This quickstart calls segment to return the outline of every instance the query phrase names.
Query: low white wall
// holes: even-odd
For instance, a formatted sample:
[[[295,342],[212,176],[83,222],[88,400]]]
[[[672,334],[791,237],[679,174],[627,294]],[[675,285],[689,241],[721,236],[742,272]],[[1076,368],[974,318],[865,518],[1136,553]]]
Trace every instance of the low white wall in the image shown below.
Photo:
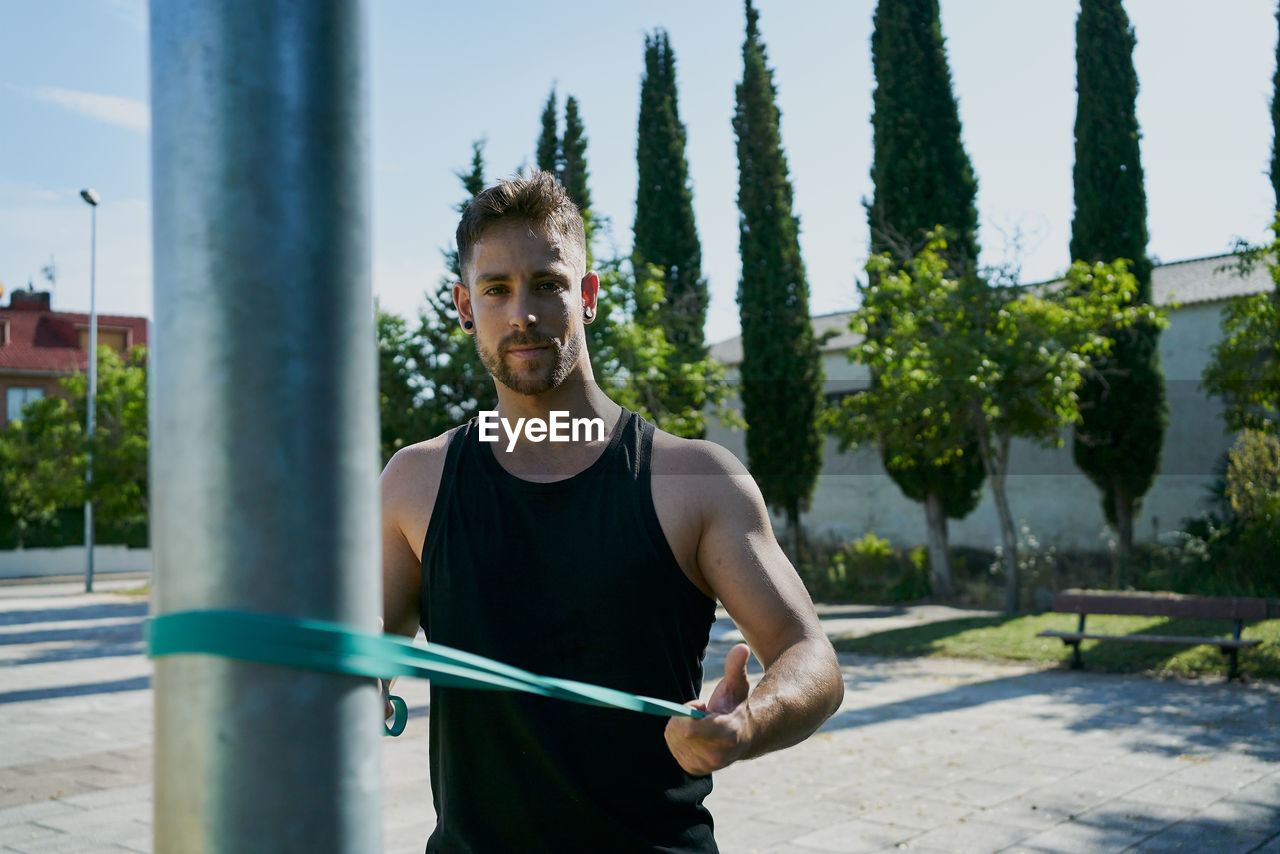
[[[86,549],[80,545],[75,547],[23,549],[8,551],[0,551],[0,579],[31,577],[41,577],[84,574],[86,565]],[[130,549],[122,545],[109,545],[94,547],[94,576],[101,574],[149,572],[151,568],[151,551],[147,549]]]

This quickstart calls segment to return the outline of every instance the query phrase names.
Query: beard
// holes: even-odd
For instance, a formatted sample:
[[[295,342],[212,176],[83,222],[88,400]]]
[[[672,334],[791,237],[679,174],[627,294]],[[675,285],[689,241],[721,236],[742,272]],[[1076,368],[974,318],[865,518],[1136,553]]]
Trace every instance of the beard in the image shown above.
[[[518,394],[527,395],[541,394],[557,387],[568,377],[577,361],[582,347],[581,335],[572,335],[564,346],[557,340],[528,332],[515,332],[500,341],[495,351],[482,345],[479,335],[473,336],[477,354],[487,371],[495,380]],[[518,370],[511,368],[507,360],[507,353],[511,348],[541,346],[547,348],[534,360],[529,360],[525,368]]]

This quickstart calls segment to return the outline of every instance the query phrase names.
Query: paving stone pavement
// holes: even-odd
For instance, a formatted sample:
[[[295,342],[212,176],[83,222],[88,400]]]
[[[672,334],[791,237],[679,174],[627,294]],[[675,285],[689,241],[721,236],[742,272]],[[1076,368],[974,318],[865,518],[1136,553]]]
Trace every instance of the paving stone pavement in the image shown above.
[[[709,802],[725,854],[800,852],[1175,852],[1280,854],[1280,684],[1148,679],[943,659],[898,660],[848,656],[841,659],[848,693],[843,707],[818,734],[795,748],[738,764],[718,774]],[[144,601],[107,592],[84,595],[76,584],[37,582],[0,586],[0,852],[150,852],[152,803],[150,667],[142,653],[141,624],[148,610]],[[405,735],[384,741],[384,846],[392,854],[419,854],[433,823],[427,774],[427,686],[409,681],[397,687],[413,710]],[[953,614],[946,608],[879,608],[844,606],[822,609],[832,634],[870,631]],[[736,634],[725,619],[714,628],[706,672],[715,677]],[[102,581],[106,589],[136,582]]]

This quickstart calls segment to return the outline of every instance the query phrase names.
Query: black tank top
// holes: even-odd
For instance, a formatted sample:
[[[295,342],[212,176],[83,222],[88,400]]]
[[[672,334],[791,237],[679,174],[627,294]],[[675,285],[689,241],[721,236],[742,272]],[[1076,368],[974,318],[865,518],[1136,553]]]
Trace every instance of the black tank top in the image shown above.
[[[489,443],[481,443],[475,419],[454,432],[422,553],[421,619],[428,639],[536,672],[684,703],[698,696],[714,603],[683,574],[662,532],[652,500],[649,470],[654,428],[637,414],[624,410],[605,450],[591,466],[571,478],[551,483],[526,482],[501,468]],[[427,844],[427,852],[716,852],[711,816],[702,803],[711,789],[711,777],[691,777],[678,766],[664,742],[665,718],[520,694],[432,686],[429,722],[430,770],[437,825]]]

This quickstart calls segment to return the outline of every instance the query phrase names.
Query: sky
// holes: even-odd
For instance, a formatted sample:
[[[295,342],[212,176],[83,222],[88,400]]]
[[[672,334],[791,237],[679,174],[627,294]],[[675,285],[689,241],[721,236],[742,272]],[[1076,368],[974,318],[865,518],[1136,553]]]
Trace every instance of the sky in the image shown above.
[[[531,164],[547,93],[576,96],[586,129],[593,208],[612,222],[597,257],[629,253],[636,192],[635,142],[645,34],[664,27],[674,49],[697,224],[711,297],[706,332],[711,343],[738,334],[737,163],[731,120],[746,18],[738,0],[654,0],[641,4],[560,0],[447,4],[425,0],[367,0],[366,32],[371,152],[373,288],[382,308],[413,317],[445,271],[440,252],[451,244],[462,189],[454,173],[468,167],[472,141],[483,138],[490,182]],[[0,285],[8,293],[29,283],[48,288],[41,270],[53,260],[55,309],[88,311],[91,213],[78,191],[92,185],[102,197],[97,226],[97,306],[99,313],[152,314],[147,14],[144,0],[0,0],[0,31],[7,37],[0,58]],[[1270,106],[1278,36],[1273,0],[1128,0],[1124,4],[1137,34],[1138,114],[1149,208],[1150,256],[1165,262],[1225,253],[1236,237],[1262,241],[1272,216]],[[1052,279],[1069,265],[1075,99],[1074,0],[941,0],[942,22],[966,147],[978,179],[983,264],[1008,263],[1012,236],[1020,232],[1022,280]],[[777,91],[814,314],[852,309],[869,242],[862,200],[870,196],[872,70],[869,43],[874,0],[755,0]]]

